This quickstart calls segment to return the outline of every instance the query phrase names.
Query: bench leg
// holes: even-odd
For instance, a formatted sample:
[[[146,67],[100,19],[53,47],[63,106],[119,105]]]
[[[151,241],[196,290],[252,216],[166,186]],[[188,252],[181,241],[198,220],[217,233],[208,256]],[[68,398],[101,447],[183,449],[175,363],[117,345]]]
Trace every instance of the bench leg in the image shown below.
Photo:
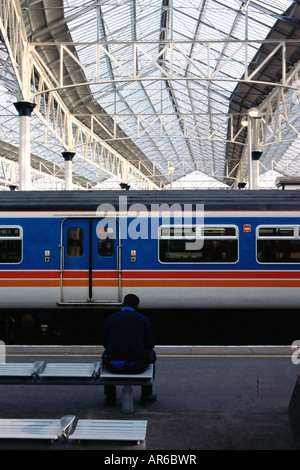
[[[128,385],[127,385],[123,387],[122,398],[122,411],[124,414],[128,414],[133,413],[134,409],[133,402],[133,391],[132,386]]]

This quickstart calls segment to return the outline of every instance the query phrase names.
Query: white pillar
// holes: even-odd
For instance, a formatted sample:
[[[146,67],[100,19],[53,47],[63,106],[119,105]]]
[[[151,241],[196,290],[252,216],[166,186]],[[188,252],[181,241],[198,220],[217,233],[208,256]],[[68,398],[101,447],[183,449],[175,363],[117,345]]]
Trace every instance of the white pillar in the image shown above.
[[[62,154],[65,160],[65,190],[71,190],[73,189],[72,178],[72,160],[76,153],[72,152],[64,151],[66,152],[62,152]]]
[[[248,116],[248,189],[251,190],[253,189],[253,184],[252,165],[252,122],[251,117]]]
[[[31,166],[30,143],[30,120],[31,114],[36,105],[34,103],[23,101],[18,102],[13,104],[17,110],[19,114],[19,190],[30,190],[31,186]]]

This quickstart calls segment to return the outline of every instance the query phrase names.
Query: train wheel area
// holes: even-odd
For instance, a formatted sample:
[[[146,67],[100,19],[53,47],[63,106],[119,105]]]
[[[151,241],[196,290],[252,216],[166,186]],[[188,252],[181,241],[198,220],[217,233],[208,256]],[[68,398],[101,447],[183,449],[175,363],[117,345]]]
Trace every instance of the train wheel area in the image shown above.
[[[141,311],[150,319],[157,345],[289,345],[299,339],[297,335],[299,331],[299,315],[297,310],[265,309],[258,310],[244,309],[240,310],[154,310]],[[117,309],[72,309],[11,311],[7,310],[0,313],[0,339],[7,344],[41,345],[45,344],[60,345],[94,345],[101,344],[102,329],[105,319]]]

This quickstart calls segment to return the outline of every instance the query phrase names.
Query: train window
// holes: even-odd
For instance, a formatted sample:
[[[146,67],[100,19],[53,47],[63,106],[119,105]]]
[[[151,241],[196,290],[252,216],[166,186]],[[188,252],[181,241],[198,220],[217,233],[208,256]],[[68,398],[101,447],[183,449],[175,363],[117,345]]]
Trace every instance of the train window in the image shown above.
[[[83,229],[79,227],[72,227],[68,229],[67,236],[67,254],[72,257],[78,257],[82,256],[83,252],[83,242],[84,236]]]
[[[294,227],[260,227],[259,230],[259,236],[262,237],[275,237],[294,236]]]
[[[100,232],[97,233],[98,237],[98,252],[99,256],[107,257],[112,256],[113,256],[114,252],[114,240],[115,238],[114,233],[114,229],[110,227],[102,227]]]
[[[204,227],[204,236],[207,237],[220,237],[225,236],[223,237],[234,236],[234,238],[236,234],[236,230],[235,227]]]
[[[20,263],[22,259],[22,231],[20,227],[3,227],[3,225],[0,229],[0,263]]]
[[[160,238],[165,238],[169,239],[170,237],[173,238],[191,237],[195,238],[196,231],[196,227],[192,227],[186,226],[188,227],[162,227],[161,229]]]
[[[257,261],[263,263],[300,263],[300,246],[299,227],[269,227],[259,227],[257,234]]]
[[[162,262],[176,263],[181,262],[185,263],[194,262],[198,262],[209,263],[213,262],[230,263],[238,261],[238,239],[236,227],[228,227],[216,226],[212,227],[206,226],[199,229],[199,247],[197,247],[196,232],[196,227],[161,227],[159,241],[159,260]]]

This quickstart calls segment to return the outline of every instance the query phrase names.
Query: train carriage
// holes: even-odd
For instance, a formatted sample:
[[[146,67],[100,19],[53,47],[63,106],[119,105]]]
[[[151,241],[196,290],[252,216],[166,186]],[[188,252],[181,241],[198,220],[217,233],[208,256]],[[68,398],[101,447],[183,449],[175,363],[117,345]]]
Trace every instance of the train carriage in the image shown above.
[[[297,308],[300,300],[300,191],[262,191],[135,191],[0,192],[0,308],[37,308],[48,309],[59,308],[63,316],[63,307],[72,306],[118,306],[129,291],[136,294],[141,298],[141,308],[161,309],[168,308]]]

